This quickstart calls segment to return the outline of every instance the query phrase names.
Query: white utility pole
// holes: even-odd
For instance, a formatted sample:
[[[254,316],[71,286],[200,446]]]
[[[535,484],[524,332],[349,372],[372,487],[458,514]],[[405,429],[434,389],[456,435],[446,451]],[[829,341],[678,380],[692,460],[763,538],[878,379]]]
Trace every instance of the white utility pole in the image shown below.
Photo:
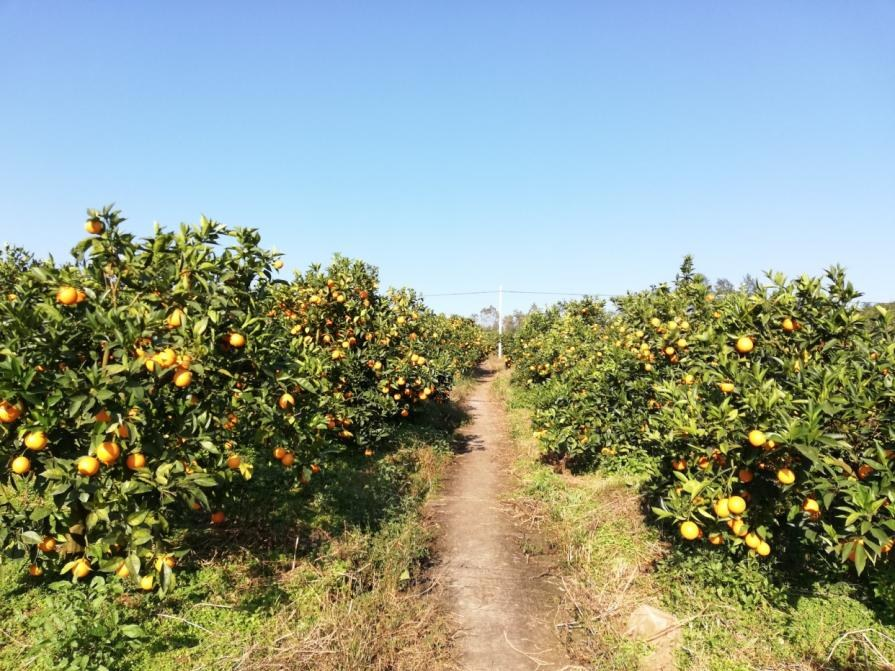
[[[503,316],[502,305],[503,295],[502,284],[499,287],[498,314],[498,357],[502,359],[502,344],[503,322]]]

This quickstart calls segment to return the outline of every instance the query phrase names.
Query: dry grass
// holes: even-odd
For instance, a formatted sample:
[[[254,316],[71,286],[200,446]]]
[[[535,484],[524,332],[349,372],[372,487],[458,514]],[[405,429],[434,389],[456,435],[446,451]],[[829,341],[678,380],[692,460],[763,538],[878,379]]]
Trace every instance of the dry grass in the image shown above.
[[[666,552],[655,533],[645,525],[639,496],[635,488],[620,478],[593,475],[575,476],[559,474],[539,460],[539,450],[531,434],[528,410],[511,406],[509,414],[510,432],[520,456],[515,469],[519,487],[512,501],[519,517],[561,555],[563,576],[565,641],[573,660],[590,668],[628,670],[637,666],[648,647],[630,640],[624,635],[631,612],[641,603],[659,605],[660,595],[651,573],[656,562]],[[508,402],[507,376],[503,375],[497,386],[497,393]]]

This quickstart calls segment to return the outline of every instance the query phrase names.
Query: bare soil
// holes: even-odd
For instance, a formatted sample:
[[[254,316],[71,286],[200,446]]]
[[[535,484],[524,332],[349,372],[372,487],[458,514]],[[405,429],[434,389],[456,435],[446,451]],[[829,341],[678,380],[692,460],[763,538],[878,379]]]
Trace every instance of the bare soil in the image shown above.
[[[443,495],[431,505],[439,531],[435,577],[442,586],[448,606],[459,628],[457,639],[458,666],[465,671],[556,671],[582,668],[572,666],[557,635],[558,611],[561,599],[560,589],[552,578],[553,566],[549,556],[525,553],[526,531],[514,521],[510,507],[502,501],[512,485],[509,467],[512,457],[503,404],[494,398],[491,389],[496,373],[496,362],[492,361],[481,369],[475,386],[462,404],[472,420],[459,430],[456,461]]]

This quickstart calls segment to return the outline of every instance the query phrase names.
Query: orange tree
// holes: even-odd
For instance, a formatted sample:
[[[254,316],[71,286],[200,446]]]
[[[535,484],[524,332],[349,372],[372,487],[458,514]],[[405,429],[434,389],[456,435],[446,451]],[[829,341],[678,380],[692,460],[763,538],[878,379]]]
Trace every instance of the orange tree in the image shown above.
[[[79,580],[97,572],[133,577],[143,589],[170,588],[176,563],[189,547],[178,547],[179,531],[198,523],[222,525],[236,502],[274,484],[301,484],[352,447],[369,451],[385,442],[396,422],[409,415],[414,404],[447,390],[455,375],[485,353],[483,348],[461,357],[465,344],[445,334],[447,318],[434,315],[410,292],[378,293],[375,268],[339,257],[326,272],[316,266],[290,283],[273,278],[282,261],[260,247],[257,231],[228,228],[207,220],[174,233],[157,230],[143,241],[122,230],[120,214],[108,208],[90,212],[85,227],[91,236],[73,249],[75,263],[38,262],[18,252],[6,253],[0,274],[6,300],[0,303],[0,454],[9,474],[0,484],[0,548],[6,553],[28,554],[32,576],[61,570]]]
[[[547,450],[588,465],[644,464],[652,474],[645,487],[659,519],[676,525],[676,538],[742,556],[768,557],[787,555],[796,563],[808,550],[854,563],[858,571],[888,555],[895,532],[895,522],[889,508],[894,495],[890,457],[895,455],[893,369],[895,350],[892,316],[884,309],[862,313],[855,304],[858,294],[835,267],[823,278],[804,277],[791,281],[773,275],[769,286],[715,298],[687,260],[675,284],[621,297],[607,325],[586,331],[573,310],[548,312],[522,329],[514,349],[518,378],[534,390],[536,433]]]

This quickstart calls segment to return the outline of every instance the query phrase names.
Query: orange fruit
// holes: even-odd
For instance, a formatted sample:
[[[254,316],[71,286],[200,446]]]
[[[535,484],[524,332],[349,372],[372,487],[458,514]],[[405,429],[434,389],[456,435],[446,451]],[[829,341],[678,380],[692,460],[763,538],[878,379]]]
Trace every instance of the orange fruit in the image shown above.
[[[285,410],[294,405],[295,403],[295,399],[293,395],[287,392],[281,395],[278,400],[277,404],[279,408]]]
[[[688,520],[682,523],[679,530],[682,537],[688,540],[695,540],[699,535],[699,527],[693,522]]]
[[[226,463],[229,469],[238,469],[242,462],[240,456],[235,454],[231,454],[227,459]]]
[[[117,568],[115,572],[116,576],[122,578],[126,578],[130,576],[130,571],[127,566],[123,561],[122,564]]]
[[[729,382],[723,382],[718,385],[720,389],[723,393],[728,394],[733,392],[735,388],[733,383]]]
[[[282,464],[287,467],[291,467],[295,462],[295,458],[294,454],[290,452],[286,452],[282,458],[281,461]]]
[[[120,424],[117,430],[117,435],[123,439],[127,439],[130,435],[128,427],[124,424]]]
[[[86,558],[81,558],[77,562],[72,569],[72,574],[78,579],[86,577],[90,573],[92,569],[90,562]]]
[[[723,498],[716,501],[713,506],[716,516],[720,518],[724,518],[729,517],[730,513],[729,506],[729,499]]]
[[[795,330],[795,326],[793,320],[787,316],[782,322],[782,327],[785,332],[790,333]]]
[[[192,380],[192,373],[189,369],[183,368],[178,368],[174,375],[172,382],[177,388],[184,388],[191,384]]]
[[[734,495],[736,496],[731,496],[728,500],[728,508],[730,512],[735,515],[740,515],[745,511],[746,507],[746,503],[745,499],[740,496]]]
[[[111,419],[111,415],[106,409],[102,409],[94,415],[96,422],[109,422]]]
[[[56,293],[56,301],[64,305],[74,305],[78,300],[78,291],[76,288],[68,286],[61,286]]]
[[[223,524],[226,520],[226,514],[222,511],[219,510],[212,513],[210,517],[211,524],[218,525]]]
[[[764,557],[770,555],[771,549],[767,542],[761,541],[757,547],[756,551],[760,556]]]
[[[97,235],[101,234],[104,230],[104,226],[102,222],[99,218],[94,217],[87,220],[84,227],[86,232],[93,235]]]
[[[273,264],[274,269],[278,270],[283,268],[284,264],[285,263],[281,260],[277,259]]]
[[[43,539],[37,546],[39,550],[45,553],[49,553],[54,551],[57,546],[57,542],[55,538],[51,536],[48,536],[43,538]]]
[[[20,409],[15,405],[11,404],[6,401],[2,401],[0,404],[0,423],[8,424],[17,421],[21,413]]]
[[[171,348],[167,348],[153,356],[153,360],[164,368],[168,368],[174,365],[177,360],[177,353]]]
[[[126,466],[131,470],[137,470],[144,467],[146,463],[146,458],[142,453],[136,452],[128,455],[126,462]]]
[[[766,444],[767,440],[766,435],[761,431],[756,429],[749,432],[748,436],[748,440],[750,444],[754,447],[760,447]]]
[[[181,326],[183,321],[184,313],[180,308],[176,308],[166,317],[166,324],[168,328],[177,328]]]
[[[77,469],[79,474],[88,477],[94,476],[99,470],[100,466],[100,462],[97,458],[88,455],[80,457],[77,461]]]
[[[154,585],[154,577],[151,575],[145,575],[140,578],[140,588],[145,591],[149,591],[153,589]]]
[[[228,337],[227,341],[230,346],[236,348],[240,348],[244,347],[246,343],[246,339],[242,334],[238,333],[231,333]]]
[[[858,477],[863,480],[870,476],[870,475],[876,470],[867,464],[863,464],[858,468],[857,473]]]
[[[738,339],[735,346],[736,350],[741,354],[746,354],[750,352],[754,349],[754,342],[751,338],[747,336],[743,336]]]
[[[744,541],[747,546],[751,549],[756,549],[760,544],[762,542],[760,537],[756,534],[751,532],[745,536]]]
[[[777,473],[777,478],[780,483],[785,485],[789,485],[794,483],[796,478],[794,473],[791,469],[787,468],[780,468]]]
[[[709,542],[713,545],[719,545],[723,543],[723,534],[716,532],[709,535],[708,538]]]
[[[34,451],[40,451],[45,449],[48,443],[47,435],[42,431],[33,431],[26,434],[24,438],[24,443],[27,448]]]
[[[680,459],[672,459],[672,468],[676,471],[682,471],[686,470],[687,466],[686,460],[678,458]]]
[[[748,469],[744,468],[738,472],[738,477],[740,481],[745,484],[751,483],[754,478],[754,475],[752,471]]]
[[[282,447],[276,447],[273,451],[273,457],[278,460],[282,460],[286,454],[286,450]]]
[[[28,570],[29,574],[33,577],[40,577],[43,573],[43,569],[39,566],[35,564],[31,564]]]
[[[109,441],[104,442],[97,448],[96,453],[97,458],[105,465],[109,466],[115,463],[118,459],[120,455],[120,448],[116,443]]]
[[[734,520],[730,520],[728,524],[730,528],[735,535],[739,537],[745,536],[748,532],[748,526],[741,520],[738,519]]]
[[[809,497],[803,502],[802,509],[806,512],[812,514],[819,514],[820,510],[818,502],[814,499]]]
[[[14,474],[22,475],[27,474],[31,468],[31,462],[26,456],[18,456],[12,461],[11,468]]]

